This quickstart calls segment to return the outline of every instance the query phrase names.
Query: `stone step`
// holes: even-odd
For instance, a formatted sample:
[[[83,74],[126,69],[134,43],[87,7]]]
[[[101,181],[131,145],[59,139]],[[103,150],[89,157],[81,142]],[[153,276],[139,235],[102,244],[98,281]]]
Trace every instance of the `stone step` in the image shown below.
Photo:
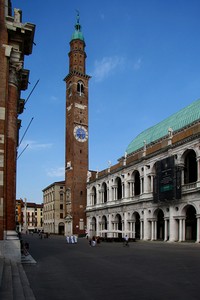
[[[36,299],[30,286],[28,279],[24,270],[22,264],[20,264],[18,265],[19,273],[20,277],[23,288],[24,293],[25,297],[26,300],[36,300]]]
[[[14,262],[7,259],[1,259],[0,262],[0,299],[5,300],[35,300],[35,298],[32,290],[29,283],[25,272],[21,263]]]
[[[13,300],[13,293],[12,276],[12,270],[11,265],[9,260],[5,259],[3,261],[3,270],[1,284],[0,295],[0,299],[9,300]]]

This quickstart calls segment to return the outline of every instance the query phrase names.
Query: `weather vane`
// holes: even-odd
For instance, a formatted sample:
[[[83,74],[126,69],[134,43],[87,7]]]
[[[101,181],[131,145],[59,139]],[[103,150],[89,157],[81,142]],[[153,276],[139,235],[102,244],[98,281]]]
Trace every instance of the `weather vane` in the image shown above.
[[[76,9],[77,15],[77,23],[79,23],[79,19],[80,19],[79,15],[79,11],[77,10]]]

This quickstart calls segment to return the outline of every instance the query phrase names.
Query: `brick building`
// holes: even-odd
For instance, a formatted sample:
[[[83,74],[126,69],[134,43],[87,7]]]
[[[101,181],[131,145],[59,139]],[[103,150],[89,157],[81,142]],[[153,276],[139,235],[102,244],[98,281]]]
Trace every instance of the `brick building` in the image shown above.
[[[14,9],[14,16],[12,16],[11,0],[0,0],[0,62],[1,66],[0,71],[0,253],[4,256],[11,252],[13,257],[19,258],[19,242],[16,235],[15,213],[16,191],[16,166],[18,139],[19,131],[21,122],[18,116],[23,112],[24,106],[24,100],[20,98],[21,91],[26,90],[28,86],[29,70],[24,69],[24,56],[32,54],[32,49],[35,29],[35,25],[28,23],[22,23],[22,12],[18,9]]]
[[[88,168],[88,87],[90,76],[86,74],[86,62],[85,43],[84,38],[79,21],[79,15],[78,13],[74,31],[70,41],[69,64],[69,74],[65,77],[66,87],[66,144],[65,151],[66,155],[65,164],[65,178],[66,200],[66,213],[65,217],[66,225],[65,232],[80,235],[85,234],[86,224],[86,217],[85,213],[86,203],[86,184]]]

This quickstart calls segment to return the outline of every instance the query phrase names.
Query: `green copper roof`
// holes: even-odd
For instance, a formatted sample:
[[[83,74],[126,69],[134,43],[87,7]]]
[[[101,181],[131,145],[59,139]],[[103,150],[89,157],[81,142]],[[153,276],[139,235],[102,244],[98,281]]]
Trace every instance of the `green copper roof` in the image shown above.
[[[79,13],[77,13],[77,21],[75,25],[75,30],[72,36],[71,41],[76,39],[80,39],[80,40],[84,41],[83,33],[81,31],[81,25],[79,23],[79,18],[80,20]]]
[[[147,129],[141,133],[134,139],[132,141],[128,146],[126,150],[127,154],[129,154],[140,149],[140,148],[144,147],[144,142],[147,145],[168,135],[168,131],[170,127],[171,128],[173,132],[174,132],[183,128],[193,123],[198,120],[200,120],[200,99],[198,99],[198,100],[174,114],[157,124]]]

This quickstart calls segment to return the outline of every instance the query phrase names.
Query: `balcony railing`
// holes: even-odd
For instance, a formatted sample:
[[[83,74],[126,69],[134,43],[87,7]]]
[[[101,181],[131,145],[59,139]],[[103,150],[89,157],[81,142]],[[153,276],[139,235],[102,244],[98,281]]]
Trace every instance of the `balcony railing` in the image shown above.
[[[182,190],[183,192],[186,191],[192,190],[197,188],[197,182],[193,182],[195,183],[190,183],[182,185]]]

